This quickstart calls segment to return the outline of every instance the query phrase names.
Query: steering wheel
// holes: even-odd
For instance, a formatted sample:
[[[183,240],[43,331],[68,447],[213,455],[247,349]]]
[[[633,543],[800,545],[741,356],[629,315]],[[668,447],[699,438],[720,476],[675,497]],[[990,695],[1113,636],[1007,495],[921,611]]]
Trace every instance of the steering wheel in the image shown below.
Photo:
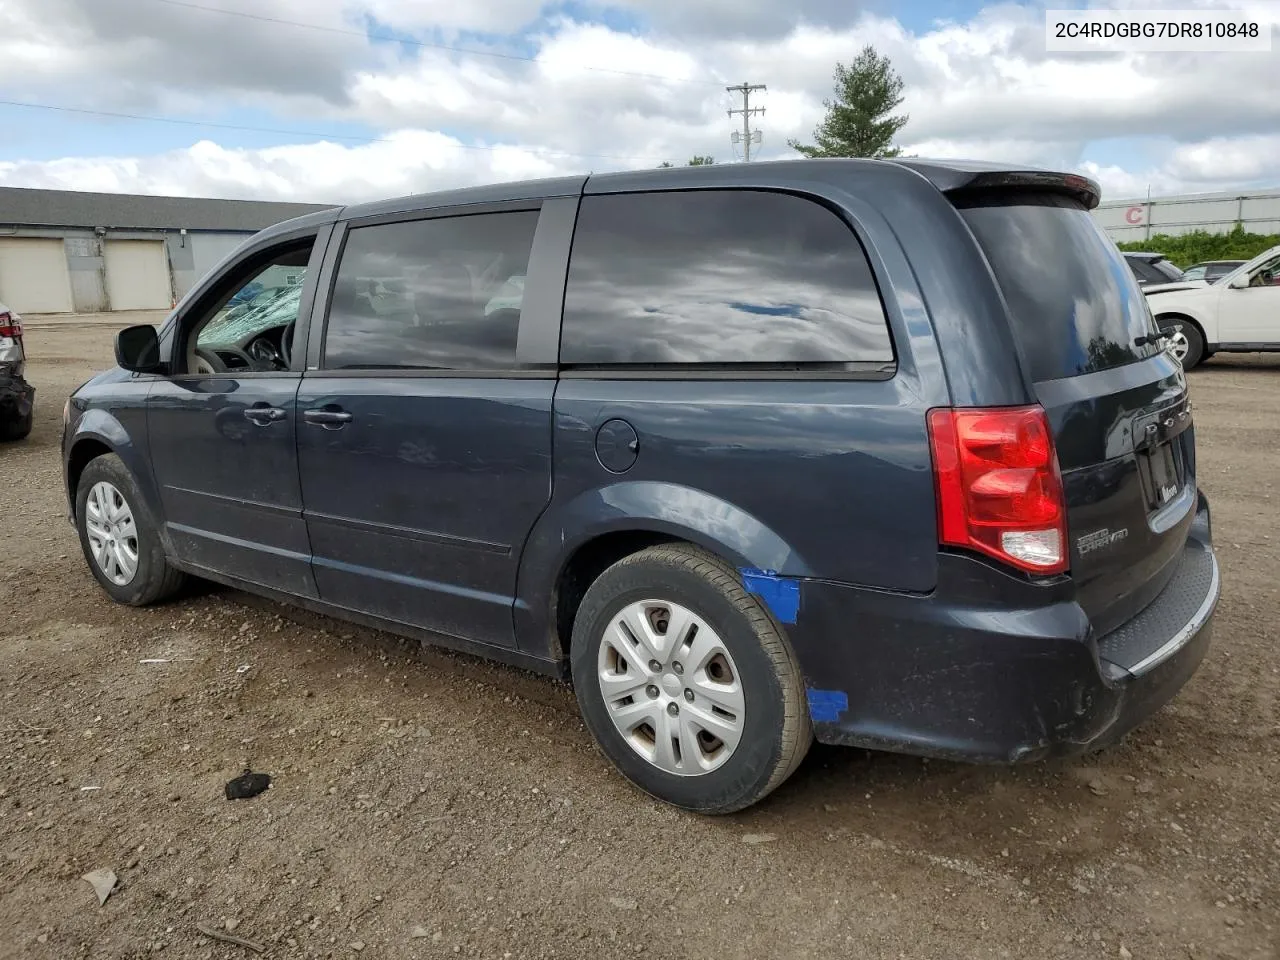
[[[230,371],[217,352],[204,347],[197,346],[193,349],[197,359],[197,368],[194,372],[203,374],[218,373],[225,373]],[[232,345],[219,345],[217,350],[224,353],[233,354],[241,358],[243,362],[242,371],[250,371],[255,369],[253,359],[244,351]]]
[[[285,364],[279,352],[273,343],[265,336],[260,336],[248,344],[247,354],[268,370],[280,370],[285,369]]]
[[[193,349],[196,361],[192,372],[203,375],[209,375],[226,372],[227,368],[220,358],[213,351],[197,346]]]
[[[296,320],[289,323],[281,335],[280,348],[280,356],[283,363],[283,369],[287,370],[292,366],[291,359],[292,342],[296,324]]]

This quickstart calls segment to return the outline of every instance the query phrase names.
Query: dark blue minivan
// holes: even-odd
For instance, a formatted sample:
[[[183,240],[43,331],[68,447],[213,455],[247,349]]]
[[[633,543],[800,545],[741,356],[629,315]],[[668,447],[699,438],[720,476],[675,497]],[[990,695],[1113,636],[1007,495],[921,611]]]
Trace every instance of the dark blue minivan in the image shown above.
[[[129,327],[117,337],[117,367],[82,386],[67,404],[63,441],[69,508],[93,574],[116,601],[145,605],[173,594],[190,574],[373,626],[572,679],[585,722],[612,763],[646,792],[687,809],[720,814],[753,804],[786,779],[814,741],[1002,764],[1092,750],[1114,741],[1175,694],[1205,656],[1219,584],[1206,500],[1197,489],[1193,420],[1183,370],[1166,348],[1125,260],[1091,219],[1099,188],[1077,175],[950,161],[804,160],[620,173],[472,189],[337,209],[280,224],[247,241],[183,300],[162,327]]]

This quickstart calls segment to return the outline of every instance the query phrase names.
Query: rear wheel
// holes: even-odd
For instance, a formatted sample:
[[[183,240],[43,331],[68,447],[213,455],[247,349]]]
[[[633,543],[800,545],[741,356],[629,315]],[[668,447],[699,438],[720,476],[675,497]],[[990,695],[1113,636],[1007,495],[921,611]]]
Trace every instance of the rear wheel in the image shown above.
[[[91,570],[105,590],[118,602],[139,606],[150,604],[171,596],[183,583],[184,575],[167,563],[157,529],[130,473],[118,456],[107,454],[91,460],[80,475],[76,499],[76,524],[84,554]]]
[[[1190,321],[1180,317],[1160,318],[1159,324],[1160,329],[1169,339],[1169,347],[1184,369],[1189,370],[1198,365],[1205,357],[1205,343],[1197,326]]]
[[[710,554],[688,545],[665,545],[644,550],[613,565],[588,589],[575,619],[572,641],[573,681],[584,719],[602,750],[627,778],[651,795],[685,809],[712,814],[729,813],[756,803],[783,782],[804,757],[813,738],[801,676],[791,648],[776,621],[744,587],[732,568]]]

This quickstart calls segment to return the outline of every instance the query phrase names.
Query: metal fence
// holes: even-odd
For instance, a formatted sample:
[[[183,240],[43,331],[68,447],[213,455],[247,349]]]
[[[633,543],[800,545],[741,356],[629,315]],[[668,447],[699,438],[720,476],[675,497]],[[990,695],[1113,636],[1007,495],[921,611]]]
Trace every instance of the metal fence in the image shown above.
[[[1139,200],[1105,201],[1093,212],[1099,223],[1116,242],[1145,240],[1156,234],[1178,235],[1200,230],[1212,233],[1229,232],[1239,224],[1246,232],[1261,234],[1280,234],[1280,189],[1246,193],[1223,193],[1190,195]]]

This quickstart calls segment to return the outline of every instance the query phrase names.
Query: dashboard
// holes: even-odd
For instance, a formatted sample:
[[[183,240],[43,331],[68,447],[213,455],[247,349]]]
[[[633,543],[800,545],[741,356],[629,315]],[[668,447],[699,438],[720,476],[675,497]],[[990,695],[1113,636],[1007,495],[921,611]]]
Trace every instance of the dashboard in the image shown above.
[[[283,346],[284,336],[290,325],[282,325],[262,331],[255,331],[240,341],[208,344],[197,344],[196,354],[218,372],[274,372],[288,369],[288,352]]]

